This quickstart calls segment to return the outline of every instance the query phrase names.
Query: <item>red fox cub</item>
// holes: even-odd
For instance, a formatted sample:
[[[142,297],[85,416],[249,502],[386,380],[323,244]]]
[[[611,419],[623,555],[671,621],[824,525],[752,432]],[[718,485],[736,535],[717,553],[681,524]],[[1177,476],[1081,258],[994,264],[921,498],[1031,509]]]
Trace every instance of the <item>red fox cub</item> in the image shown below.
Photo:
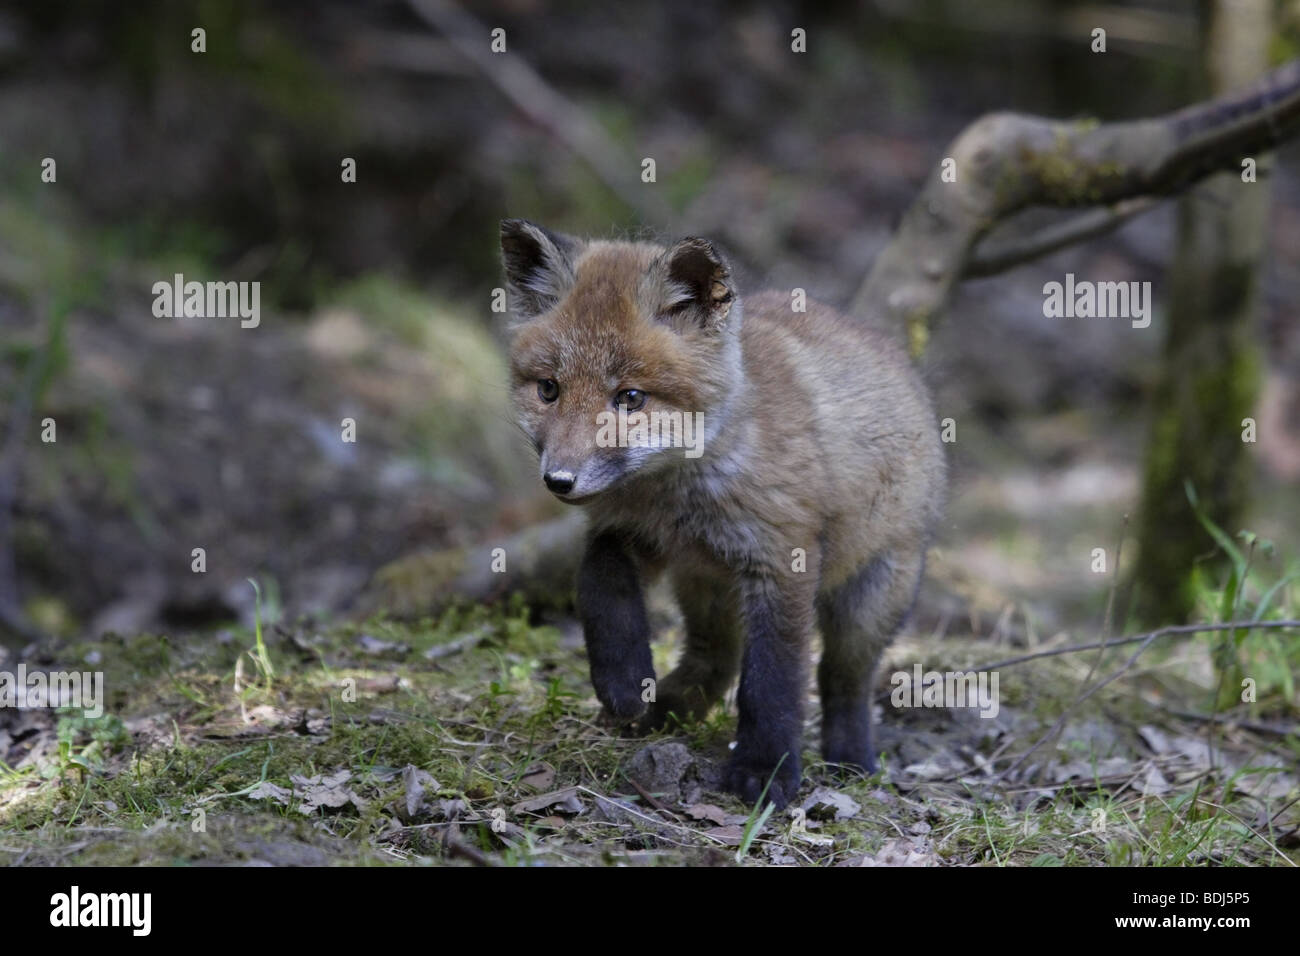
[[[768,798],[781,808],[793,798],[801,781],[801,744],[810,642],[819,627],[824,646],[817,672],[822,710],[822,752],[828,764],[874,770],[870,699],[876,662],[914,603],[945,496],[945,462],[927,391],[902,350],[863,323],[811,301],[795,312],[790,294],[769,291],[741,301],[726,262],[710,241],[688,237],[667,248],[652,244],[578,240],[518,219],[501,225],[501,243],[513,313],[511,355],[512,396],[520,423],[540,456],[541,481],[561,501],[584,505],[591,523],[576,585],[595,694],[613,718],[652,730],[672,719],[702,718],[739,676],[737,742],[723,779],[728,790],[753,803],[769,783]],[[655,686],[643,587],[663,572],[669,575],[685,620],[685,649],[679,664]]]

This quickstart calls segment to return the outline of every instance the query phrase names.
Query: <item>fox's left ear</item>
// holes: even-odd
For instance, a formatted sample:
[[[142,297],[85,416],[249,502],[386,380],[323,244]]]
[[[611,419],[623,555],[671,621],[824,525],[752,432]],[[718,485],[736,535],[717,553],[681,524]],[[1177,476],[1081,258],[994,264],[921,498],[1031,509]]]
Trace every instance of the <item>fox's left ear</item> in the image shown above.
[[[661,281],[659,313],[675,321],[688,322],[710,331],[715,331],[724,325],[736,296],[729,265],[709,240],[691,237],[678,241],[656,262],[655,269]]]

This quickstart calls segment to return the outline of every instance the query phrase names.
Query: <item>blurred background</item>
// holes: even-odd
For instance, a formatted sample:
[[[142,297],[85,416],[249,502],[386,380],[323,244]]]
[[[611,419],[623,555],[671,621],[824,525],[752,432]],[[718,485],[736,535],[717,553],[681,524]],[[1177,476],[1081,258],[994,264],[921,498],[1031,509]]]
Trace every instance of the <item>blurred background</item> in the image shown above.
[[[214,629],[251,614],[253,576],[279,614],[349,610],[377,568],[418,550],[469,546],[554,516],[505,404],[502,320],[489,307],[499,276],[497,222],[517,215],[590,237],[709,235],[731,253],[744,289],[797,287],[844,307],[948,144],[969,122],[994,109],[1109,121],[1163,113],[1211,95],[1205,55],[1211,5],[1182,2],[1088,3],[1036,0],[608,4],[531,0],[462,3],[336,0],[315,3],[145,0],[131,4],[11,3],[0,6],[0,592],[10,635]],[[950,518],[939,543],[922,620],[936,627],[1046,635],[1099,619],[1112,575],[1092,573],[1092,549],[1132,544],[1176,278],[1179,202],[1166,203],[1111,234],[987,279],[962,283],[922,359],[941,416],[957,421]],[[1278,573],[1300,553],[1300,177],[1300,147],[1291,144],[1261,176],[1268,193],[1263,242],[1242,391],[1260,425],[1223,526],[1273,539]],[[1152,281],[1153,325],[1139,334],[1124,320],[1045,320],[1042,285],[1071,273],[1098,281]],[[152,285],[178,273],[197,281],[260,281],[262,320],[155,318]],[[1266,50],[1272,64],[1300,56],[1300,2],[1273,3]],[[1216,546],[1179,500],[1193,554]],[[488,46],[499,27],[508,47],[495,68]],[[1092,53],[1090,30],[1107,28],[1107,53]],[[791,29],[806,29],[807,53],[791,54]],[[340,441],[342,419],[356,420],[356,443]],[[643,158],[656,160],[656,183],[641,182]],[[193,573],[193,548],[204,548],[207,573]],[[206,53],[192,51],[193,28],[205,29]],[[57,441],[40,441],[43,420],[55,421]],[[56,160],[56,181],[42,182],[44,158]],[[342,180],[344,158],[356,160],[355,183]]]

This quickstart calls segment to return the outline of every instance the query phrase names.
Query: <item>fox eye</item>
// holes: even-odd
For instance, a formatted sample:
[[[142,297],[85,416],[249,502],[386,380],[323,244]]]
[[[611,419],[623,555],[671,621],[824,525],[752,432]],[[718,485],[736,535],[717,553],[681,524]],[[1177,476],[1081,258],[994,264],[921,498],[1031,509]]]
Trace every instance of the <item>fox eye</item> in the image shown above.
[[[559,391],[559,385],[554,379],[543,379],[538,382],[538,395],[541,400],[547,403],[552,403],[557,399]]]
[[[629,412],[639,410],[645,405],[647,398],[646,394],[642,391],[637,389],[626,389],[618,392],[615,397],[615,404],[625,406]]]

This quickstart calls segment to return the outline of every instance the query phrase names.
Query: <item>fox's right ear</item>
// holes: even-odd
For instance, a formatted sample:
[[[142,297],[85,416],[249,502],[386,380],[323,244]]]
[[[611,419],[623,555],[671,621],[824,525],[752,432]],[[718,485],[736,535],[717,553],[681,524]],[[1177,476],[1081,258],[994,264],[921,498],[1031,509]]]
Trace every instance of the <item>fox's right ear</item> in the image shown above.
[[[582,243],[571,237],[556,233],[523,219],[502,220],[500,238],[503,261],[513,307],[520,318],[531,318],[553,307],[574,284],[574,263]]]

